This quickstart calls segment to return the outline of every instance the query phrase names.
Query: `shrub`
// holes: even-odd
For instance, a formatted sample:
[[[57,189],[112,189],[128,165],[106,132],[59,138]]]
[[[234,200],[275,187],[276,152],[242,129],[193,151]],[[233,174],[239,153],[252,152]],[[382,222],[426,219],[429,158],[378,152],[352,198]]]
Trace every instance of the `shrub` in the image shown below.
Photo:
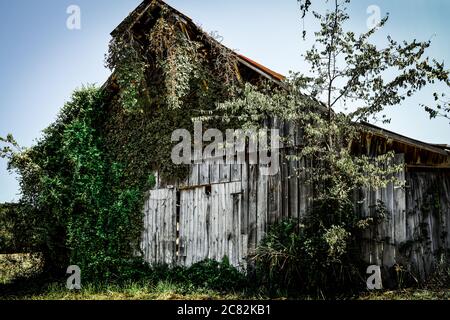
[[[237,290],[245,287],[247,283],[246,276],[230,264],[228,258],[224,257],[222,261],[218,262],[214,260],[207,260],[197,263],[186,269],[185,273],[185,277],[188,282],[197,287],[201,287],[214,290],[222,291]]]
[[[282,291],[302,293],[314,293],[322,297],[326,294],[332,295],[347,292],[351,289],[357,289],[362,283],[360,275],[359,258],[351,245],[350,234],[343,226],[327,228],[311,228],[312,223],[306,219],[302,225],[296,220],[285,220],[273,225],[258,247],[253,257],[256,264],[256,276],[261,285],[271,292],[277,292]]]
[[[439,288],[443,288],[450,289],[450,249],[445,252],[441,252],[437,255],[435,264],[435,268],[433,273],[430,278],[428,285],[432,287]]]
[[[159,265],[153,267],[148,275],[150,282],[157,283],[162,281],[182,285],[188,291],[191,289],[206,289],[226,292],[236,290],[241,290],[247,287],[248,283],[246,275],[238,270],[230,264],[228,258],[225,256],[221,262],[209,259],[196,263],[189,267]]]

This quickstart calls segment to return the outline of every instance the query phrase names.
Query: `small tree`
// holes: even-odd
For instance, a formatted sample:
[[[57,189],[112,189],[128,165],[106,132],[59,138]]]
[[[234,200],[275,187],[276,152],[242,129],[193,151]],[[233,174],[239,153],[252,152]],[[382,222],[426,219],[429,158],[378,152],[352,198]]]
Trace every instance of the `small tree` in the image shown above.
[[[388,17],[383,18],[376,27],[360,35],[344,30],[345,24],[350,18],[346,11],[350,0],[340,1],[334,0],[332,8],[324,13],[312,12],[320,25],[320,30],[315,33],[315,43],[303,56],[310,65],[311,75],[307,76],[293,72],[282,88],[245,86],[240,97],[219,105],[226,121],[234,120],[246,126],[261,126],[265,118],[272,117],[296,124],[302,131],[302,149],[290,155],[289,159],[311,164],[302,166],[298,172],[306,173],[307,181],[312,186],[314,199],[312,207],[300,231],[305,234],[301,243],[303,255],[313,257],[305,260],[304,270],[312,270],[317,276],[302,276],[298,278],[317,288],[333,279],[342,284],[347,273],[345,267],[350,267],[357,259],[356,239],[359,227],[368,224],[362,223],[354,198],[354,193],[362,188],[381,188],[393,181],[397,183],[393,177],[395,173],[402,169],[401,165],[393,165],[393,152],[371,157],[352,152],[352,143],[360,140],[363,129],[358,122],[373,119],[389,120],[382,113],[386,107],[397,105],[429,84],[439,81],[449,85],[448,73],[443,64],[424,56],[431,42],[396,42],[388,35],[386,47],[380,48],[371,42],[376,31],[387,23]],[[439,105],[426,107],[432,116],[445,115],[449,107]],[[311,1],[301,0],[300,5],[303,19],[311,10]],[[263,244],[256,256],[268,259],[267,252],[273,252],[273,244],[267,247]],[[339,104],[345,106],[345,111],[338,111]],[[285,137],[288,147],[291,142],[290,137]],[[282,244],[278,246],[286,249],[288,244]],[[277,252],[274,257],[280,259]],[[442,97],[436,92],[435,97]]]

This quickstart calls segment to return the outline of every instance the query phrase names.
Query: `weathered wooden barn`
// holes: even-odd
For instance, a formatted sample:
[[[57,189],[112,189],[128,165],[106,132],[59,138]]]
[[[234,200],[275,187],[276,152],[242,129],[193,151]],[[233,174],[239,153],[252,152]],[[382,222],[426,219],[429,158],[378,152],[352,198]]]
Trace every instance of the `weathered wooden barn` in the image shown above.
[[[286,149],[280,151],[281,170],[276,175],[268,176],[261,174],[262,166],[255,164],[220,164],[208,163],[191,165],[189,179],[176,183],[159,180],[154,190],[149,190],[144,210],[145,214],[141,248],[147,262],[187,265],[206,259],[221,259],[227,255],[233,265],[245,268],[250,253],[264,236],[270,224],[285,218],[301,219],[306,213],[311,202],[311,191],[304,177],[295,175],[296,169],[308,164],[285,160]],[[366,263],[389,267],[400,263],[419,276],[424,277],[431,271],[436,254],[450,248],[450,146],[428,144],[367,124],[361,124],[366,130],[361,143],[354,146],[356,151],[369,155],[383,154],[388,151],[396,151],[396,161],[405,165],[398,178],[405,181],[406,188],[397,187],[392,184],[381,190],[364,190],[354,197],[363,217],[374,215],[374,206],[380,200],[384,202],[389,214],[375,230],[368,230],[361,245]],[[241,55],[236,54],[240,71],[247,78],[259,77],[278,83],[283,80],[283,76]],[[112,34],[113,36],[137,26],[145,26],[146,13],[153,1],[144,1]],[[167,8],[192,32],[202,32],[188,17],[161,2]],[[285,133],[295,132],[297,128],[271,123]]]

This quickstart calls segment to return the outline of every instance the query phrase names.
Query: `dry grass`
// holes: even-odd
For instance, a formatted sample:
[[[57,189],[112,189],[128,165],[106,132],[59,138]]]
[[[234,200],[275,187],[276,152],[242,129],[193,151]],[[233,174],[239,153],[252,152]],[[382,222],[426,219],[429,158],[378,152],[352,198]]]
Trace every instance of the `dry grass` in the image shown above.
[[[450,300],[450,289],[402,289],[404,290],[386,291],[376,292],[364,294],[359,297],[360,300]]]
[[[35,293],[16,296],[10,295],[5,298],[9,299],[32,300],[220,300],[224,299],[228,300],[249,299],[249,297],[239,293],[231,294],[222,294],[218,292],[206,290],[192,290],[188,292],[181,287],[167,282],[161,282],[156,285],[141,283],[132,283],[120,286],[114,285],[100,287],[88,285],[77,291],[70,291],[65,288],[64,284],[58,283],[53,283],[39,293]]]

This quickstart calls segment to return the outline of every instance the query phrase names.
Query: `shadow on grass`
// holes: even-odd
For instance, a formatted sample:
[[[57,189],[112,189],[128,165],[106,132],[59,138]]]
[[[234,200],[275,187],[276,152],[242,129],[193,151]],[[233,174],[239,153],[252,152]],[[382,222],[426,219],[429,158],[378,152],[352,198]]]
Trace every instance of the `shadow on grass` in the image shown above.
[[[23,277],[19,277],[6,283],[0,283],[0,300],[21,299],[25,299],[29,298],[33,296],[45,295],[49,289],[49,285],[56,282],[63,283],[63,279],[56,279],[42,273],[43,274],[36,274],[31,276]]]

